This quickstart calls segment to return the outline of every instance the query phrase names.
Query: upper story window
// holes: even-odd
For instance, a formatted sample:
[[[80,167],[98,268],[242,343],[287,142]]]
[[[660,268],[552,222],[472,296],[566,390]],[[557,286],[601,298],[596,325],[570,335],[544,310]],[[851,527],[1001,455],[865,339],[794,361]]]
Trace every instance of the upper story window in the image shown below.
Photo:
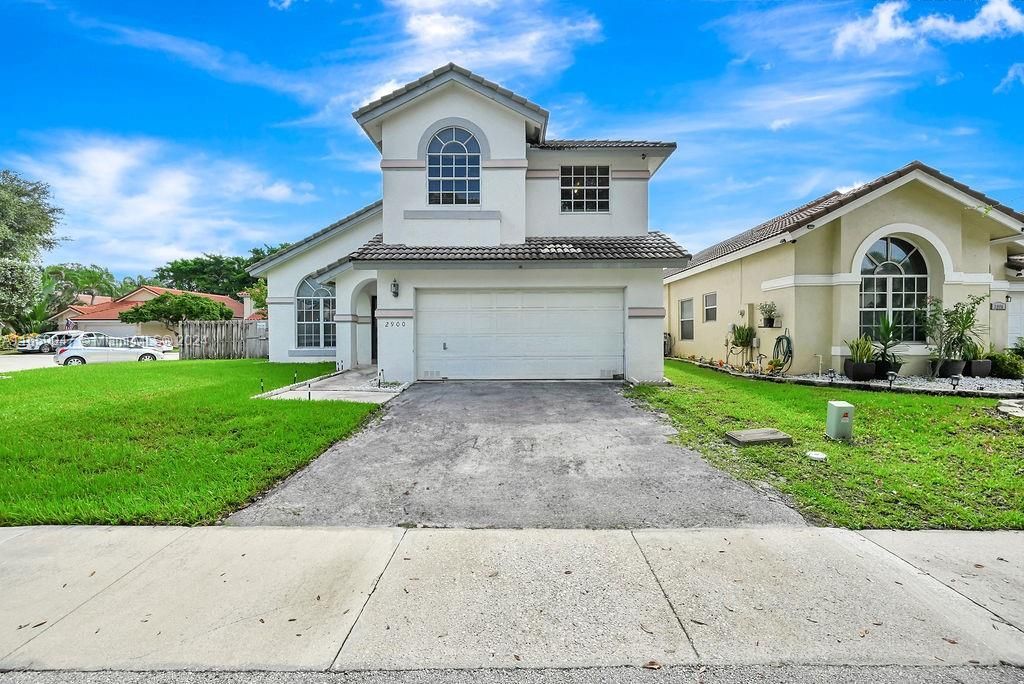
[[[609,199],[609,166],[562,166],[560,171],[561,203],[561,213],[588,213],[609,212],[610,208]]]
[[[453,126],[440,129],[430,140],[427,149],[428,202],[432,205],[478,205],[480,201],[480,146],[475,136],[465,129]]]

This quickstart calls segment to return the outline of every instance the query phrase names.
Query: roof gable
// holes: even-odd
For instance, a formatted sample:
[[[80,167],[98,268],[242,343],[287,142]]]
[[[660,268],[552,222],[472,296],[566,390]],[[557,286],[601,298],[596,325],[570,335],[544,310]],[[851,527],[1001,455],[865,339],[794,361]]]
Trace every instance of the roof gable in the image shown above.
[[[837,218],[842,210],[859,206],[858,201],[870,201],[916,178],[927,179],[930,187],[950,195],[960,194],[980,203],[987,215],[1002,219],[1004,224],[1018,230],[1024,230],[1024,214],[1019,212],[917,160],[845,193],[835,191],[769,220],[759,225],[698,252],[685,269],[665,276],[666,281],[684,277],[692,270],[760,243],[766,243],[765,248],[781,244],[792,232],[818,222],[825,223]],[[768,242],[773,238],[781,237],[780,241]]]
[[[248,268],[248,273],[253,276],[259,276],[271,268],[280,264],[351,228],[356,226],[364,220],[381,212],[383,205],[383,200],[378,200],[363,207],[322,229],[255,263]]]
[[[489,99],[514,111],[533,123],[532,134],[527,136],[530,142],[541,142],[544,138],[549,112],[531,101],[454,63],[449,63],[424,76],[401,87],[353,111],[353,117],[379,148],[381,141],[379,120],[415,99],[450,83],[457,83]]]

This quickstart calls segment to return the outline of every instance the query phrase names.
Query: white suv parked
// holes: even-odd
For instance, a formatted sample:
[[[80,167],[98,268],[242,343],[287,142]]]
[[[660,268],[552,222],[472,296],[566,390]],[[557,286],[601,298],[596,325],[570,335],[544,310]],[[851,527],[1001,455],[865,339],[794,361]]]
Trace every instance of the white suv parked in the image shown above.
[[[152,361],[164,359],[164,354],[156,349],[133,344],[123,338],[110,337],[97,333],[87,333],[77,337],[59,349],[54,358],[55,364],[67,366],[122,361]]]

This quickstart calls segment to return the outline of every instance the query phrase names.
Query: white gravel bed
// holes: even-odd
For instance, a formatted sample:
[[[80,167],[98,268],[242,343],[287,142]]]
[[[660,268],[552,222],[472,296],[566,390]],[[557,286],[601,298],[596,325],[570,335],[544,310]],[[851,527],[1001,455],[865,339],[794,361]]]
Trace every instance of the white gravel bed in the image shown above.
[[[963,377],[957,386],[957,392],[967,391],[1020,393],[1024,392],[1024,387],[1021,380],[1016,380],[991,377],[983,378]],[[938,378],[934,379],[924,376],[898,376],[894,381],[893,386],[910,389],[917,389],[935,392],[947,391],[953,392],[952,384],[948,378]],[[840,384],[861,385],[868,384],[884,388],[889,388],[888,380],[873,380],[866,382],[854,382],[838,373],[833,384]],[[786,376],[796,379],[828,382],[828,376],[813,374]]]
[[[377,392],[400,393],[410,386],[411,383],[389,384],[384,384],[378,387],[378,381],[375,377],[370,379],[362,385],[357,385],[351,388],[352,391],[368,391]]]

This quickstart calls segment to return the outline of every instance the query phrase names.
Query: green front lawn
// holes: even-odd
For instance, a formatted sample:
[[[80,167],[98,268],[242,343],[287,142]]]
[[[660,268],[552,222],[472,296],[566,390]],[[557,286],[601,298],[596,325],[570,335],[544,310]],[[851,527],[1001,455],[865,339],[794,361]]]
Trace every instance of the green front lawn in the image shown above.
[[[852,528],[1024,529],[1024,421],[995,412],[996,400],[875,392],[781,384],[738,378],[682,362],[666,361],[665,373],[675,386],[667,388],[640,386],[629,391],[670,416],[679,431],[678,442],[696,449],[717,466],[745,480],[767,482],[791,497],[806,516],[821,523]],[[793,435],[793,447],[764,446],[735,449],[723,443],[726,430],[771,426]],[[823,434],[828,400],[847,400],[855,406],[855,442],[849,445],[830,441]],[[826,463],[812,462],[804,452],[817,449],[829,455]]]
[[[213,522],[313,459],[330,444],[349,435],[377,408],[373,405],[328,401],[317,402],[250,400],[259,391],[261,377],[267,390],[290,384],[296,371],[301,381],[333,370],[333,364],[272,364],[259,360],[233,360],[111,364],[21,371],[0,382],[0,524],[192,524]]]

